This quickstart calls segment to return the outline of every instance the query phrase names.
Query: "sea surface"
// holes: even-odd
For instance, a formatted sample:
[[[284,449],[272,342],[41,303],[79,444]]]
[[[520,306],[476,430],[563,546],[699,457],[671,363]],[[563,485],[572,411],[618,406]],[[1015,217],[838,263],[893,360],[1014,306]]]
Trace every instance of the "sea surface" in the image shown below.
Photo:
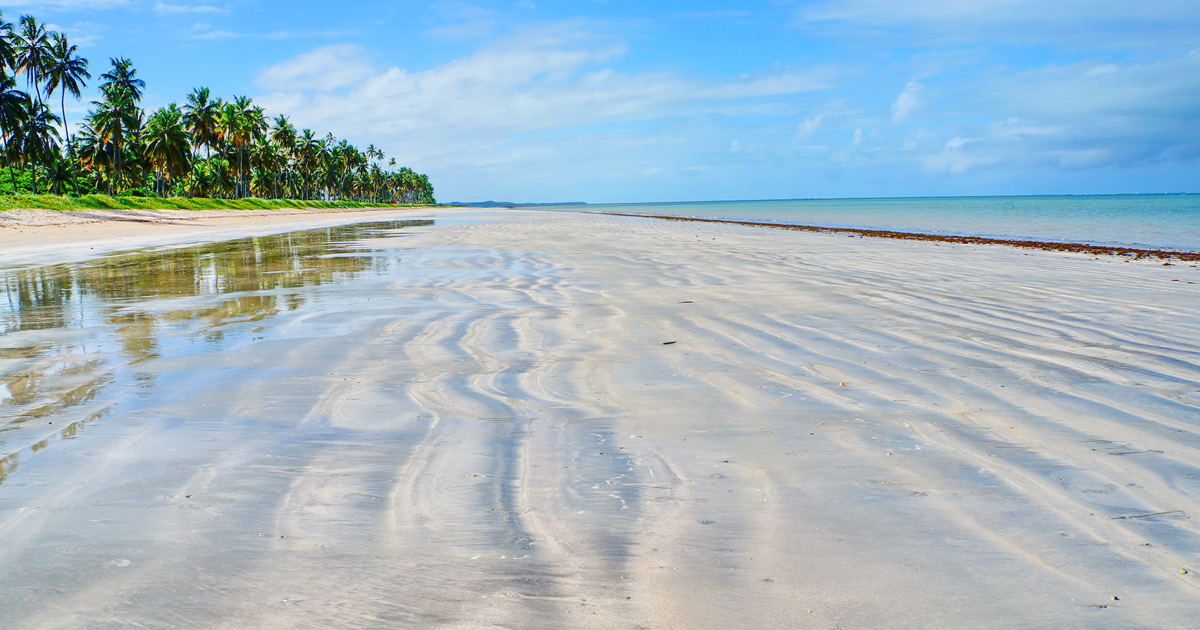
[[[584,206],[551,206],[543,209],[676,216],[828,227],[880,229],[919,233],[1190,250],[1200,250],[1200,194],[1116,195],[822,199],[631,204],[592,204]]]

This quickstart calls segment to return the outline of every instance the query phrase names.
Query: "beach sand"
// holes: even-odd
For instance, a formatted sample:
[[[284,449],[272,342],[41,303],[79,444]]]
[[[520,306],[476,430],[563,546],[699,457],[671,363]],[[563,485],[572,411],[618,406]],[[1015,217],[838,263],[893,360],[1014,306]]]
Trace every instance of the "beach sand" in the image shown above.
[[[289,230],[374,220],[379,217],[400,216],[423,212],[424,208],[329,209],[302,208],[267,210],[102,210],[59,211],[36,209],[0,211],[0,264],[10,265],[35,263],[44,264],[82,260],[101,254],[185,242],[210,242]]]
[[[147,245],[164,246],[349,222],[348,215],[262,219],[262,223],[144,224],[42,229],[37,241],[0,241],[0,264],[25,267],[8,275],[10,286],[46,287],[54,273],[70,275],[58,311],[30,310],[22,326],[0,317],[0,500],[0,627],[445,628],[1189,628],[1200,615],[1200,271],[1195,265],[976,245],[945,244],[569,213],[438,209],[363,213],[363,220],[433,218],[435,224],[400,227],[256,271],[257,284],[240,291],[187,291],[227,281],[204,270],[233,264],[212,248],[180,282],[130,283],[120,256],[47,270],[30,265]],[[79,277],[106,289],[85,295]],[[263,284],[283,272],[296,281]],[[73,240],[95,228],[95,243]]]

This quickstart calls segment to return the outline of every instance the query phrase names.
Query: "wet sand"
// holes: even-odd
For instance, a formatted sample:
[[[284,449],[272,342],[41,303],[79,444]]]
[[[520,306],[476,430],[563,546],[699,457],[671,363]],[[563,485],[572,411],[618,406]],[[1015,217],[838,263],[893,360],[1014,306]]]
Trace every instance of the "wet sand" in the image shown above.
[[[301,208],[262,210],[179,210],[169,209],[147,210],[93,210],[59,211],[36,209],[0,211],[0,264],[49,263],[81,260],[101,254],[185,242],[207,242],[321,226],[342,224],[423,213],[427,208],[367,208],[334,209]]]
[[[10,308],[0,315],[0,627],[89,627],[834,628],[1190,627],[1200,615],[1200,283],[1196,265],[978,245],[863,238],[742,226],[544,212],[438,210],[373,216],[371,220],[433,218],[433,224],[349,226],[248,240],[39,267],[31,250],[3,261],[23,268],[2,274]],[[142,237],[154,246],[217,239],[198,233]]]

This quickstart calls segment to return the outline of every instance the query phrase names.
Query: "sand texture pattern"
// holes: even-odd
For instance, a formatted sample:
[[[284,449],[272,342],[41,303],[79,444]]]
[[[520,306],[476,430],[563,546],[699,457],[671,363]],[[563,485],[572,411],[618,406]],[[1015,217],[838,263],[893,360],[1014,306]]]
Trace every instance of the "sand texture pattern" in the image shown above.
[[[1,313],[0,364],[0,627],[11,628],[1025,628],[1194,627],[1200,611],[1200,271],[1195,266],[996,247],[888,240],[710,224],[529,211],[435,211],[432,223],[274,237],[221,246],[11,271],[8,287],[67,286],[60,306]],[[130,273],[149,266],[177,274],[139,284]]]

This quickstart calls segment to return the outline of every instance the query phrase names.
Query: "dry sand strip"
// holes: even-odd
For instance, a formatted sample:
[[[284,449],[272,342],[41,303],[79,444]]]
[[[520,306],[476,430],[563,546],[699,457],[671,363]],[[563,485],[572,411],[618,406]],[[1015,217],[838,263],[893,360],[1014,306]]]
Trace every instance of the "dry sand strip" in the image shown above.
[[[106,316],[78,314],[98,336],[111,325],[114,342],[48,353],[43,385],[60,374],[77,388],[87,365],[102,385],[54,424],[109,404],[109,411],[66,439],[48,439],[0,484],[0,626],[13,628],[128,627],[321,628],[1191,628],[1200,615],[1200,272],[1195,266],[1051,252],[564,213],[497,211],[484,220],[445,222],[363,244],[374,266],[356,279],[236,295],[115,301]],[[59,336],[32,329],[7,336],[8,349],[58,343]]]
[[[0,212],[0,264],[64,262],[78,260],[98,254],[185,242],[214,241],[322,226],[402,217],[428,212],[430,208],[383,208],[318,209],[314,208],[257,210],[92,210],[62,211],[35,209],[19,209]]]

